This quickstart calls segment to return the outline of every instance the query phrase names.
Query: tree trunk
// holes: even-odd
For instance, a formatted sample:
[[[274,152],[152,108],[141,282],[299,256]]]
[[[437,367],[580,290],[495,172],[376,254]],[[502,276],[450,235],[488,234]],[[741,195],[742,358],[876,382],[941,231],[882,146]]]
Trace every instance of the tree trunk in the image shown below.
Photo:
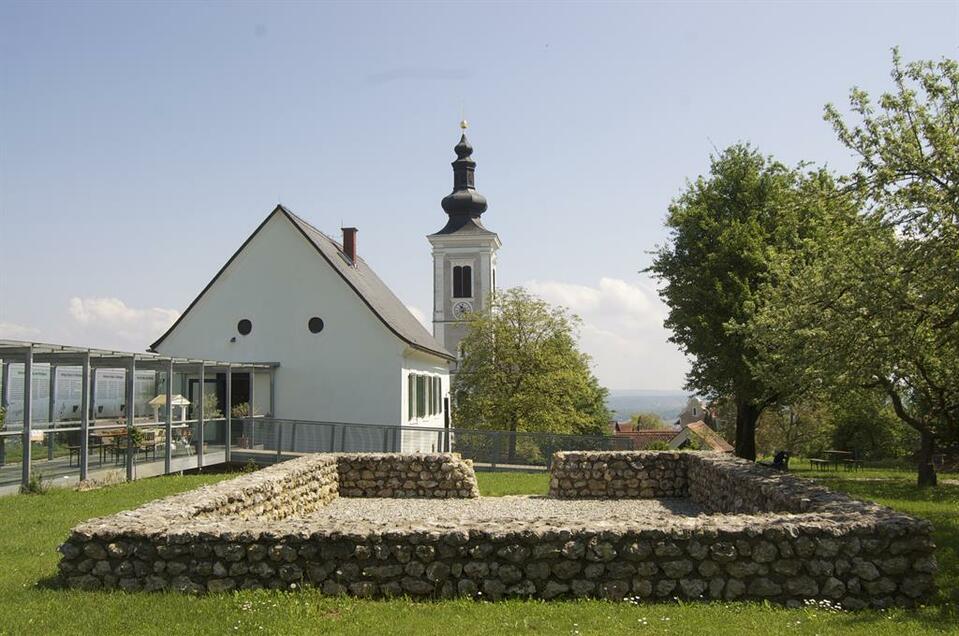
[[[515,463],[517,440],[517,434],[516,436],[517,427],[516,422],[510,425],[508,441],[508,463],[512,464]]]
[[[736,456],[753,461],[756,459],[755,438],[756,425],[761,411],[751,403],[737,400],[736,432],[735,451]]]
[[[935,449],[935,440],[933,434],[926,429],[920,432],[920,438],[921,442],[918,457],[918,485],[920,488],[927,487],[935,487],[937,484],[937,477],[933,461],[933,457]]]

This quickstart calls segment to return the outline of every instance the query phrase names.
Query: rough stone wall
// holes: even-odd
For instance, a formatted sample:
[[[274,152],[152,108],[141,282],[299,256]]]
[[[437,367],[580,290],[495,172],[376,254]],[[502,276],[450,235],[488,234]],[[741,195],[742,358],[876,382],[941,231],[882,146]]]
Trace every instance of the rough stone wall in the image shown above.
[[[707,517],[694,532],[680,523],[640,530],[569,528],[539,524],[526,528],[472,527],[438,531],[428,527],[389,532],[352,526],[317,528],[251,526],[218,539],[205,528],[186,528],[157,537],[128,533],[74,534],[62,548],[61,576],[69,586],[83,589],[172,590],[195,593],[262,588],[285,589],[314,586],[326,594],[431,597],[469,596],[493,600],[505,597],[578,597],[664,599],[763,599],[794,606],[808,599],[830,599],[850,609],[915,604],[932,594],[935,568],[929,537],[910,525],[852,521],[837,525],[759,517],[750,522],[724,517]]]
[[[619,466],[620,454],[597,453],[602,456],[576,459],[612,476],[602,494],[685,491],[711,509],[733,513],[667,518],[642,523],[614,518],[598,527],[571,519],[472,523],[452,528],[446,520],[426,520],[412,527],[384,527],[357,521],[327,523],[320,527],[300,515],[334,498],[341,474],[367,470],[357,456],[314,455],[78,526],[61,547],[60,577],[66,586],[81,589],[166,590],[200,593],[246,588],[296,589],[311,585],[326,593],[373,597],[405,595],[420,598],[466,596],[494,600],[505,597],[569,598],[578,597],[664,599],[762,599],[793,606],[810,599],[828,599],[846,608],[912,606],[934,596],[936,565],[930,523],[879,506],[857,501],[797,479],[722,456],[698,453],[662,453],[659,458],[628,452],[630,469]],[[286,489],[298,493],[284,504],[267,504],[254,493],[265,488],[283,501]],[[628,470],[646,473],[669,487],[641,485]],[[377,487],[355,486],[367,494]]]
[[[604,452],[580,451],[576,452],[558,452],[554,454],[551,469],[550,496],[565,499],[588,498],[659,498],[688,496],[687,471],[684,452],[634,451],[612,451]]]
[[[199,519],[221,519],[225,518],[278,520],[307,514],[328,503],[338,496],[337,458],[330,455],[318,455],[276,465],[233,480],[226,481],[203,489],[171,498],[162,510],[151,511],[162,514],[171,507],[181,506],[187,498],[195,512],[192,516]]]
[[[848,513],[853,509],[865,505],[843,494],[831,491],[807,479],[803,479],[744,460],[723,454],[711,453],[683,453],[689,485],[689,497],[710,512],[733,514],[750,514],[768,512],[784,513],[821,512],[835,511]]]
[[[462,498],[479,497],[479,492],[471,460],[464,460],[457,454],[446,454],[442,453],[422,454],[371,453],[367,454],[348,454],[338,456],[338,478],[340,495],[347,497],[430,498]]]

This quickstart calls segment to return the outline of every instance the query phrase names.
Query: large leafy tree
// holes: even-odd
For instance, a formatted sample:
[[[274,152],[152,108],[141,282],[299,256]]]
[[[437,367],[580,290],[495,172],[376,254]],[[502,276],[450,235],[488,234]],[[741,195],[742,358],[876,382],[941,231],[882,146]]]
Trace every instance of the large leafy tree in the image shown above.
[[[640,412],[632,415],[630,419],[635,426],[637,430],[664,430],[671,426],[665,422],[660,415],[652,412]]]
[[[772,455],[781,450],[785,450],[794,455],[814,456],[823,450],[831,447],[832,434],[834,428],[832,419],[825,405],[813,399],[808,399],[783,406],[779,405],[764,412],[759,421],[757,433],[757,443],[762,453]]]
[[[763,410],[779,401],[778,388],[753,372],[750,363],[757,355],[744,330],[765,301],[762,289],[778,283],[772,266],[781,253],[802,253],[830,210],[836,187],[825,172],[804,173],[802,167],[791,168],[762,155],[748,145],[734,145],[712,159],[709,175],[688,183],[686,189],[670,206],[666,223],[671,232],[668,243],[659,249],[649,270],[661,280],[660,295],[670,310],[664,325],[673,331],[671,338],[692,360],[692,368],[687,377],[687,388],[710,398],[724,397],[733,401],[736,413],[735,449],[738,456],[755,460],[755,425]]]
[[[591,370],[589,357],[578,350],[575,334],[580,320],[563,308],[553,307],[521,288],[513,288],[494,296],[489,312],[476,312],[469,318],[469,331],[461,343],[463,355],[453,386],[455,401],[454,418],[458,427],[513,431],[543,431],[563,433],[601,433],[607,428],[609,415],[605,405],[606,389],[600,386]],[[516,435],[511,435],[509,447],[510,459],[516,454]]]
[[[753,368],[761,378],[817,386],[837,394],[864,388],[882,390],[900,420],[919,432],[918,481],[922,487],[937,483],[932,459],[938,444],[954,445],[959,437],[959,64],[952,60],[914,62],[905,66],[894,51],[892,77],[896,89],[880,97],[877,109],[864,91],[853,89],[850,108],[858,123],[848,125],[837,108],[827,105],[825,118],[835,127],[839,140],[859,157],[858,169],[846,180],[848,191],[863,202],[864,214],[850,217],[835,216],[835,225],[812,250],[816,257],[800,266],[783,262],[782,276],[790,281],[771,289],[762,314],[754,321],[752,343],[764,356]]]

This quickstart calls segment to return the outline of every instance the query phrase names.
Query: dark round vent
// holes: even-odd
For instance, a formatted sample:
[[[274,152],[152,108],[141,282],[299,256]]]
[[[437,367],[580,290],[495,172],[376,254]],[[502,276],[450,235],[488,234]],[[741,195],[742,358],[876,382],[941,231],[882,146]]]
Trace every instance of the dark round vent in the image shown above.
[[[252,329],[252,322],[248,319],[241,319],[237,324],[237,330],[241,335],[245,336],[251,333]]]
[[[308,327],[311,333],[318,333],[322,331],[324,327],[324,322],[321,318],[313,316],[309,319],[308,323]]]

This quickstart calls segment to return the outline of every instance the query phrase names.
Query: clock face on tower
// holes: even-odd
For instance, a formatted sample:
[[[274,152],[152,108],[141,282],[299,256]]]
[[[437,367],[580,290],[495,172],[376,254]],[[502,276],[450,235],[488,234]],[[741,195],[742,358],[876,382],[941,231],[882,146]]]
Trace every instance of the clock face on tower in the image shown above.
[[[458,320],[464,319],[468,313],[472,312],[472,305],[466,301],[456,301],[452,307],[452,313],[454,318]]]

